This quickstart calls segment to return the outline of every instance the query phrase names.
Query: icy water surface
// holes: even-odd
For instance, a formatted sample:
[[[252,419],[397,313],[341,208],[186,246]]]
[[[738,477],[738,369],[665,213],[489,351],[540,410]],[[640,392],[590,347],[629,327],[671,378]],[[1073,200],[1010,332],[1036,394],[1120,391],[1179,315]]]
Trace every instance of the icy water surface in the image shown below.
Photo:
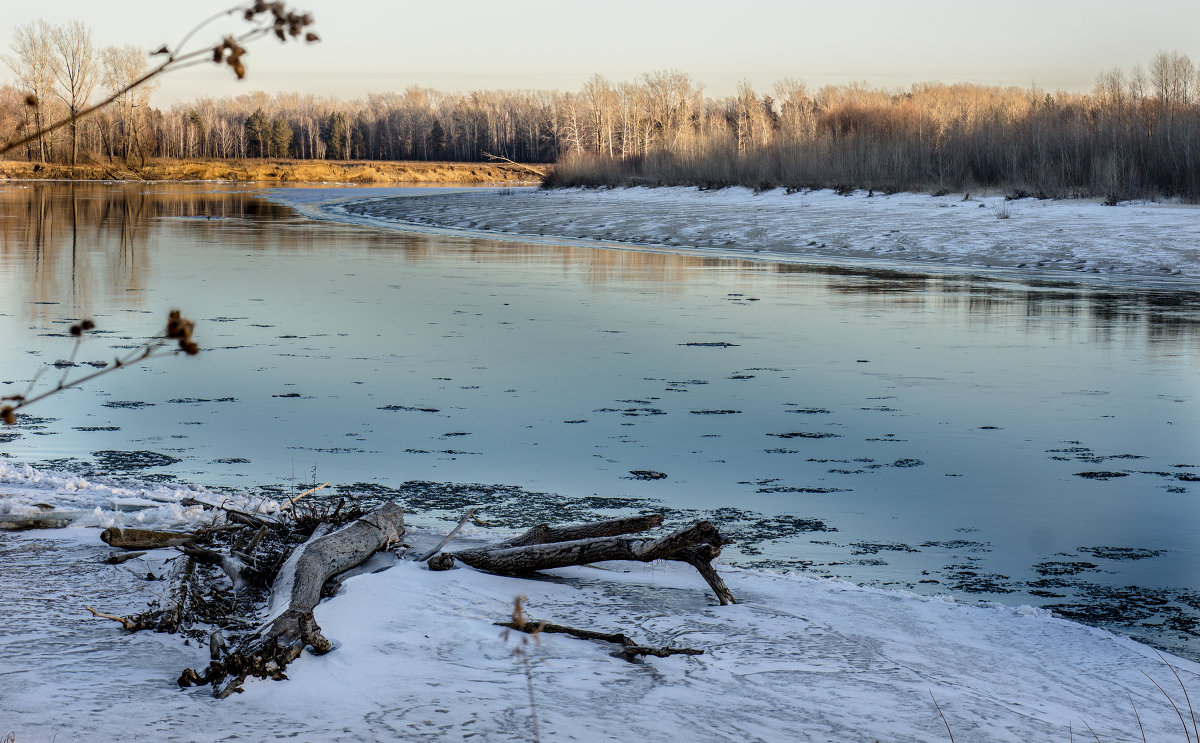
[[[32,406],[19,427],[0,430],[0,451],[7,460],[130,480],[178,480],[216,488],[268,490],[330,479],[341,493],[400,498],[429,522],[480,504],[484,517],[509,526],[652,509],[676,519],[712,518],[737,539],[725,559],[969,599],[1052,607],[1061,614],[1130,634],[1193,658],[1200,658],[1200,454],[1197,450],[1200,326],[1196,292],[841,269],[399,232],[310,220],[239,187],[23,184],[0,187],[0,367],[1,394],[20,392],[40,367],[44,387],[63,375],[52,364],[71,355],[70,322],[92,316],[100,329],[81,349],[76,362],[102,363],[156,331],[172,306],[193,317],[204,353],[126,370]]]

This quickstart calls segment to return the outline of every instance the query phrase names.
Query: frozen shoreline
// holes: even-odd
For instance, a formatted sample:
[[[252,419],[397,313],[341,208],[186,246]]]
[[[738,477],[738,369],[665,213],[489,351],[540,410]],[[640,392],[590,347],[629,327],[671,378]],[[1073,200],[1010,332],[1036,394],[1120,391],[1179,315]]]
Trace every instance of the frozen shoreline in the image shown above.
[[[270,196],[314,216],[404,228],[450,230],[471,235],[550,241],[557,240],[774,261],[881,267],[931,273],[997,273],[1012,277],[1118,281],[1189,287],[1200,281],[1200,206],[1133,202],[1109,208],[1096,201],[1006,200],[1000,196],[853,193],[842,197],[829,190],[788,194],[780,189],[758,194],[740,187],[708,192],[682,187],[638,188],[610,190],[454,189],[276,189]]]
[[[722,567],[739,605],[716,607],[698,576],[685,566],[626,563],[556,570],[540,581],[494,576],[464,568],[441,574],[382,555],[372,559],[377,569],[346,580],[338,596],[319,605],[315,615],[336,649],[326,656],[304,655],[288,669],[290,681],[247,683],[245,693],[218,702],[204,689],[178,690],[173,681],[183,667],[207,663],[205,650],[149,631],[129,636],[113,623],[89,618],[80,607],[91,602],[115,612],[138,612],[162,585],[144,579],[147,569],[159,573],[170,551],[159,551],[117,567],[101,563],[107,549],[95,528],[77,527],[47,532],[0,533],[6,613],[0,617],[0,644],[7,662],[0,679],[0,712],[18,741],[118,739],[195,740],[256,739],[293,734],[309,740],[459,740],[472,733],[484,740],[528,740],[532,736],[525,672],[494,622],[505,619],[517,594],[526,594],[531,616],[570,625],[629,634],[650,643],[704,648],[705,655],[625,662],[602,644],[549,635],[528,648],[543,740],[624,740],[650,738],[699,740],[942,740],[946,730],[929,696],[933,693],[959,739],[1058,740],[1086,723],[1103,739],[1140,739],[1131,699],[1150,740],[1183,740],[1175,712],[1144,671],[1170,692],[1179,685],[1153,650],[1127,638],[1057,618],[1037,609],[976,606],[804,576]],[[49,506],[93,511],[85,522],[185,525],[200,517],[199,509],[179,507],[185,497],[206,497],[204,489],[95,483],[79,477],[0,463],[0,506],[9,513]],[[1200,687],[1200,664],[1166,656],[1192,692]],[[472,526],[467,538],[495,538]],[[140,503],[147,511],[121,510]]]

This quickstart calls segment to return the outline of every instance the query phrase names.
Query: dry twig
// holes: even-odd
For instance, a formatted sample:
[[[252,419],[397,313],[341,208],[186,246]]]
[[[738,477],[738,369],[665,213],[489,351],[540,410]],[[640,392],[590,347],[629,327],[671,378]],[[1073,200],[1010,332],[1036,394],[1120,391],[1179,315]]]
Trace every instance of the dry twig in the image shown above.
[[[140,629],[140,624],[136,620],[109,614],[98,611],[90,606],[83,607],[91,612],[94,617],[107,619],[121,623],[125,630],[134,631]]]
[[[171,355],[181,352],[191,356],[200,353],[200,347],[193,341],[194,323],[183,316],[178,309],[170,311],[165,329],[145,344],[122,357],[117,357],[112,364],[74,379],[68,379],[68,371],[72,366],[85,334],[96,327],[92,320],[84,320],[71,326],[70,333],[76,340],[69,362],[56,385],[33,396],[33,391],[44,370],[38,370],[23,394],[0,397],[0,402],[14,403],[0,406],[0,420],[9,425],[16,425],[16,412],[29,405],[70,388],[79,386],[98,377],[152,358]],[[177,348],[167,350],[173,341],[177,342]]]

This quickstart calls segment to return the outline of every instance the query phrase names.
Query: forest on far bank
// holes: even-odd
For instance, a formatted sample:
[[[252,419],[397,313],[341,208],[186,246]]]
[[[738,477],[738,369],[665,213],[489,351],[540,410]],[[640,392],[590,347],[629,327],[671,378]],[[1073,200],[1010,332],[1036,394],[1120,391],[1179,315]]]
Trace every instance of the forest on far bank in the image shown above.
[[[156,108],[151,85],[134,89],[105,109],[12,154],[15,158],[48,163],[144,162],[157,158],[482,161],[492,154],[527,163],[555,163],[548,185],[674,185],[873,189],[887,191],[1001,189],[1017,194],[1102,197],[1108,200],[1171,197],[1200,202],[1200,71],[1185,54],[1160,52],[1143,68],[1102,71],[1088,93],[1050,92],[1041,89],[930,82],[895,91],[859,84],[811,88],[797,79],[782,80],[763,92],[744,82],[733,96],[710,96],[684,71],[660,71],[618,84],[594,75],[578,91],[494,90],[448,93],[418,86],[347,101],[301,93],[270,95],[256,91],[232,98],[205,98]],[[134,46],[93,49],[88,28],[74,21],[60,26],[37,22],[16,28],[6,61],[11,82],[0,86],[0,142],[82,109],[87,101],[120,89],[149,70],[150,56]]]

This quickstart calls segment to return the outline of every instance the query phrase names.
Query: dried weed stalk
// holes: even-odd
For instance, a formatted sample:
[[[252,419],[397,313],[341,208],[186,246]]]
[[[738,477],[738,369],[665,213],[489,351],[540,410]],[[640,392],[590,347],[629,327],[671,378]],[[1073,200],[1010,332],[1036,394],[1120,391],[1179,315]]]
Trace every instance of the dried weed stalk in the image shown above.
[[[98,103],[41,128],[26,136],[0,145],[0,156],[36,140],[58,129],[71,124],[113,103],[130,91],[141,86],[159,75],[209,61],[229,66],[240,81],[247,73],[242,58],[247,52],[243,45],[272,34],[282,42],[292,39],[302,39],[309,44],[320,40],[318,35],[307,28],[314,23],[313,15],[288,9],[283,1],[256,0],[252,3],[231,7],[206,19],[190,30],[174,48],[165,45],[153,52],[152,56],[165,56],[165,60],[145,74]],[[251,25],[250,29],[238,35],[226,35],[217,45],[198,48],[188,48],[195,34],[215,21],[228,16],[240,16]],[[38,105],[37,97],[28,94],[25,99],[26,105],[33,107]]]
[[[56,385],[34,395],[34,390],[47,367],[42,367],[31,380],[24,393],[0,398],[0,421],[8,425],[17,424],[16,412],[29,405],[70,388],[75,387],[111,372],[154,358],[178,354],[195,355],[200,352],[199,346],[193,339],[194,323],[183,316],[179,309],[170,310],[164,330],[127,355],[115,358],[112,364],[73,379],[68,378],[85,335],[96,327],[92,320],[86,319],[71,326],[70,334],[76,339],[69,359],[55,365],[63,367],[63,372]]]
[[[540,644],[540,626],[536,626],[531,629],[527,628],[528,624],[524,610],[524,604],[529,598],[523,594],[514,598],[511,620],[512,626],[520,632],[517,642],[512,654],[522,665],[526,679],[531,713],[533,741],[540,743],[540,734],[538,717],[532,677],[532,666],[530,658],[530,636],[535,644]],[[502,641],[507,642],[510,630],[506,628],[501,634]]]

